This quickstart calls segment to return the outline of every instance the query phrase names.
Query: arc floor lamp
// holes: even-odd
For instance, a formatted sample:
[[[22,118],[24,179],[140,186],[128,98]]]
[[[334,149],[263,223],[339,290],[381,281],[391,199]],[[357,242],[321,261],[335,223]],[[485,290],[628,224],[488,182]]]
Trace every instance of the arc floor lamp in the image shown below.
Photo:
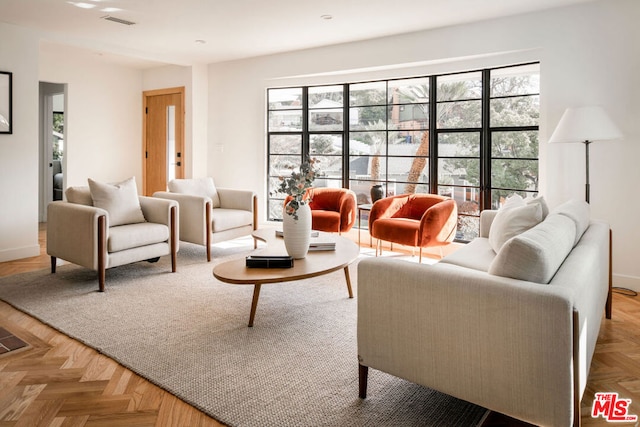
[[[581,142],[585,144],[586,175],[585,196],[586,203],[590,201],[589,166],[589,144],[595,141],[602,141],[620,139],[623,135],[607,114],[603,108],[599,106],[585,106],[587,107],[567,108],[548,142],[553,143],[566,143]]]

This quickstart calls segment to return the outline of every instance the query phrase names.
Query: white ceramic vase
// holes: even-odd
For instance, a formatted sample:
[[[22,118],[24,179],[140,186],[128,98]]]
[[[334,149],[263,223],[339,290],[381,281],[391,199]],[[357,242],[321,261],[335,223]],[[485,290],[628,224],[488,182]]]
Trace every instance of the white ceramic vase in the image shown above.
[[[286,214],[286,206],[283,212],[283,236],[286,249],[288,254],[295,259],[301,259],[306,257],[309,248],[311,229],[311,210],[308,203],[299,206],[297,213],[298,219],[294,219],[294,216]]]

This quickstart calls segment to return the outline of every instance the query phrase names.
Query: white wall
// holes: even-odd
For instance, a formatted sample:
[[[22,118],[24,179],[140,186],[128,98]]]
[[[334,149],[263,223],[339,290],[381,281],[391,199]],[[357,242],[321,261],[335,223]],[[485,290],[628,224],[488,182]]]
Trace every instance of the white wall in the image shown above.
[[[192,91],[191,108],[193,112],[192,119],[192,137],[190,154],[192,158],[191,165],[191,173],[190,177],[204,177],[208,176],[208,167],[207,163],[208,157],[208,104],[209,100],[208,93],[208,69],[206,65],[194,65],[192,68]]]
[[[34,35],[17,27],[0,23],[0,70],[13,72],[13,134],[0,134],[0,182],[4,183],[0,187],[0,262],[12,259],[35,256],[41,252],[38,243],[38,183],[39,163],[38,137],[38,40]]]
[[[593,216],[610,221],[614,235],[614,269],[616,285],[640,289],[640,263],[636,262],[640,232],[640,222],[633,218],[640,209],[640,200],[634,195],[639,176],[636,164],[640,158],[640,132],[636,123],[640,113],[640,86],[636,83],[640,62],[640,29],[636,24],[640,16],[640,3],[636,0],[605,0],[576,6],[465,25],[303,51],[209,65],[209,172],[220,186],[254,189],[260,195],[262,220],[264,221],[266,186],[265,88],[298,84],[334,83],[465,70],[538,59],[541,63],[540,173],[541,191],[553,206],[569,198],[584,199],[584,146],[580,144],[546,144],[565,107],[599,103],[609,112],[624,134],[624,140],[591,144],[591,203]]]
[[[87,185],[87,178],[105,182],[116,182],[135,176],[139,191],[142,183],[142,71],[105,62],[99,56],[77,55],[64,50],[57,52],[51,48],[40,53],[40,70],[39,79],[43,81],[67,84],[65,119],[65,151],[63,167],[65,171],[65,186]]]

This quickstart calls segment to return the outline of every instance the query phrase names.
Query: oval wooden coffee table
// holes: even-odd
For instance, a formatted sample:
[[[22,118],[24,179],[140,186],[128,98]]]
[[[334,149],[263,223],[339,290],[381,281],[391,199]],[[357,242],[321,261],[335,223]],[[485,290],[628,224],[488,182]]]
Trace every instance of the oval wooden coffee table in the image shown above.
[[[293,268],[247,268],[245,258],[224,262],[213,267],[213,276],[223,282],[232,284],[245,285],[254,285],[254,290],[248,326],[252,328],[254,320],[261,287],[264,284],[285,282],[305,279],[324,275],[342,269],[344,270],[349,298],[353,298],[350,277],[348,267],[359,255],[359,247],[349,239],[337,235],[320,232],[318,239],[331,239],[336,241],[336,250],[324,251],[310,251],[304,259],[295,259]],[[259,249],[259,255],[287,255],[283,239],[275,236],[275,229],[257,229],[251,236],[266,243],[266,247]]]

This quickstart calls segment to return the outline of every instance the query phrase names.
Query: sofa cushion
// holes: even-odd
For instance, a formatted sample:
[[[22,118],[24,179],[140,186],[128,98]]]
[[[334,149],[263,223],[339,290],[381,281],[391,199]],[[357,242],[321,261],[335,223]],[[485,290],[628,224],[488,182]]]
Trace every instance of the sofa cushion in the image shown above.
[[[485,272],[487,272],[496,255],[491,246],[487,238],[481,238],[479,237],[466,244],[452,253],[444,257],[439,263],[443,263],[455,265]]]
[[[232,229],[249,225],[249,226],[253,224],[253,213],[248,211],[232,209],[219,208],[212,210],[212,232],[214,233]]]
[[[109,216],[109,227],[143,222],[146,222],[139,202],[135,177],[130,178],[117,184],[107,184],[88,179],[93,205],[107,211]]]
[[[209,177],[204,178],[188,179],[173,179],[168,184],[169,191],[172,192],[211,198],[213,208],[220,208],[221,204],[219,195],[216,189],[213,178]]]
[[[511,238],[531,228],[539,223],[542,219],[542,209],[541,205],[537,203],[527,204],[522,197],[516,194],[509,198],[505,204],[499,209],[489,231],[489,242],[494,251],[498,253],[505,242]]]
[[[508,240],[502,247],[488,269],[489,274],[538,283],[548,284],[573,247],[576,229],[573,221],[565,216],[557,214],[550,214],[545,220],[536,226]]]
[[[152,244],[166,242],[169,238],[169,229],[166,225],[154,223],[138,223],[136,224],[130,224],[112,227],[109,228],[107,247],[108,253],[116,252],[128,249],[140,247]]]
[[[574,246],[576,245],[590,224],[590,206],[588,202],[573,199],[562,204],[555,208],[552,212],[558,214],[564,215],[572,220],[576,227],[576,232]]]

